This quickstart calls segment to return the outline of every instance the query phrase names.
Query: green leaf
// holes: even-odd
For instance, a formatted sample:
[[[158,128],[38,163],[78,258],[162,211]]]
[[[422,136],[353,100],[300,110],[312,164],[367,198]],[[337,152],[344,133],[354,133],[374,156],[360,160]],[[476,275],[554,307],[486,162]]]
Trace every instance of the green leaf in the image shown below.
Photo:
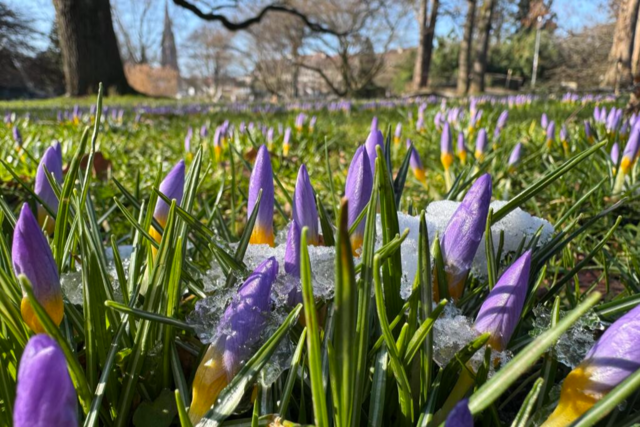
[[[538,378],[534,384],[532,388],[525,399],[518,413],[511,426],[512,427],[525,427],[528,425],[528,421],[539,393],[542,387],[543,382],[544,382],[543,378]]]
[[[153,402],[142,402],[136,411],[133,417],[133,425],[137,427],[169,427],[178,412],[174,393],[167,389],[163,389],[157,399]]]

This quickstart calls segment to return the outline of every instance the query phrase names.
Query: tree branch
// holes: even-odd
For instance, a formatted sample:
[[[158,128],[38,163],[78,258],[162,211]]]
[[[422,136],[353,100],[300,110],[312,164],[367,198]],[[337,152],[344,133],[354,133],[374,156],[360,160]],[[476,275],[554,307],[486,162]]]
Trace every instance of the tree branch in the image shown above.
[[[295,16],[303,21],[308,28],[315,32],[329,34],[337,36],[343,36],[349,34],[346,32],[338,32],[319,23],[312,22],[307,15],[295,8],[284,4],[275,3],[265,6],[258,14],[243,21],[237,22],[232,22],[225,16],[221,14],[212,12],[207,13],[202,10],[196,5],[186,0],[173,0],[173,3],[190,11],[203,20],[220,22],[228,31],[237,31],[247,29],[253,25],[258,24],[269,12],[284,13]]]

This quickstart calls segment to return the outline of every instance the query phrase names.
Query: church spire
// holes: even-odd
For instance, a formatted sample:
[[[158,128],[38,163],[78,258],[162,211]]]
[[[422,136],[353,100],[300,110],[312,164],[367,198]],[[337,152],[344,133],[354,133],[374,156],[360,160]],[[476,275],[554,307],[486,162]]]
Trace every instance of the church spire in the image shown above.
[[[165,1],[165,9],[164,26],[161,44],[161,67],[168,67],[179,72],[177,56],[177,52],[174,35],[172,28],[172,22],[169,13],[168,1]]]

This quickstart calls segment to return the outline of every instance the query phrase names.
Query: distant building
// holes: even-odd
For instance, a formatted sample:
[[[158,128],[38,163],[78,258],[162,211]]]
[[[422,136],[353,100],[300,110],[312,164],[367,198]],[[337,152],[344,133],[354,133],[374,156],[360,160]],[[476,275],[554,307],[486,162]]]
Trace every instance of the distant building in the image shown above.
[[[160,64],[164,69],[164,67],[172,69],[179,73],[179,69],[176,45],[175,43],[175,39],[172,27],[172,22],[169,15],[168,0],[165,4],[165,10],[164,25],[161,43],[161,59]]]

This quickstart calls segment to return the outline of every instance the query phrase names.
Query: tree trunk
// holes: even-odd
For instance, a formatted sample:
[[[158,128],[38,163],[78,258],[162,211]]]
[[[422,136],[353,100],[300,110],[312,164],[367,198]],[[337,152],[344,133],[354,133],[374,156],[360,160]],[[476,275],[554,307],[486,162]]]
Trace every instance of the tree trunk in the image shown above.
[[[634,44],[636,25],[640,0],[623,0],[620,6],[615,28],[612,48],[609,54],[609,67],[605,75],[603,82],[603,86],[627,86],[631,84],[632,80],[632,58],[634,51]]]
[[[470,88],[471,93],[480,93],[485,91],[485,75],[490,37],[492,16],[495,3],[495,0],[484,0],[480,14],[480,18],[478,28],[478,33],[477,44],[473,66]]]
[[[113,27],[111,11],[109,0],[53,0],[56,11],[56,18],[63,59],[63,66],[66,83],[66,91],[69,96],[81,96],[97,92],[98,83],[102,82],[107,93],[128,93],[133,92],[126,79]]]
[[[467,0],[467,14],[465,24],[463,37],[460,46],[458,71],[457,88],[458,95],[466,95],[469,89],[470,67],[470,56],[472,45],[473,30],[475,17],[476,0]]]
[[[632,76],[638,76],[640,73],[640,8],[638,11],[638,16],[636,20],[635,29],[635,34],[633,44],[633,50],[631,64],[631,68]]]
[[[420,33],[413,78],[413,86],[416,91],[427,87],[432,53],[433,49],[433,41],[437,19],[439,4],[439,0],[430,0],[430,15],[427,14],[427,0],[421,0],[419,14],[419,29]]]

